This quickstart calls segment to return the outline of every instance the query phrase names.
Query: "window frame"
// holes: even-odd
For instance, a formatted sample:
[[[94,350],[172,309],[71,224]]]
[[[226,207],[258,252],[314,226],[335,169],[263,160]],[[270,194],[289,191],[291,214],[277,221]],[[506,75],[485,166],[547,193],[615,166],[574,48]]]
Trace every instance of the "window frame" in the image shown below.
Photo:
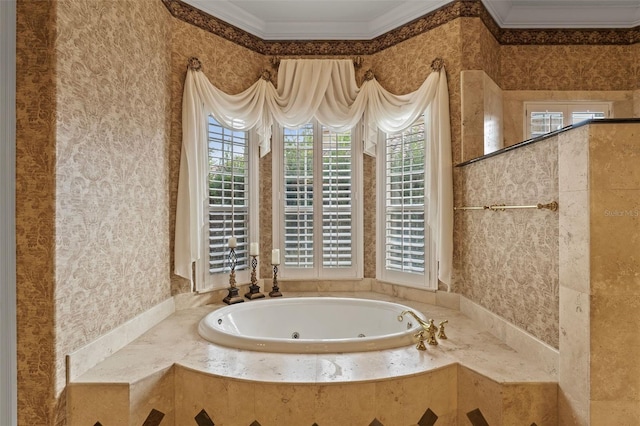
[[[361,133],[358,125],[351,130],[352,210],[351,218],[352,228],[351,236],[352,246],[352,265],[347,268],[322,267],[322,246],[314,246],[314,268],[305,268],[287,267],[284,263],[284,245],[285,213],[283,184],[284,176],[284,128],[280,125],[274,126],[272,150],[272,210],[273,248],[279,249],[281,254],[281,262],[278,268],[278,274],[280,279],[296,280],[300,279],[315,280],[325,279],[338,280],[359,279],[363,278],[363,213],[362,200],[363,174],[362,162],[363,150],[362,143],[358,143]],[[314,152],[313,164],[314,170],[314,193],[313,197],[314,241],[322,241],[322,192],[315,189],[322,186],[322,126],[315,118],[313,122],[314,140],[313,146]]]
[[[566,118],[572,118],[573,113],[582,111],[585,109],[595,112],[603,112],[606,118],[613,118],[613,106],[611,101],[597,101],[524,101],[523,133],[526,140],[532,138],[531,125],[531,113],[544,111],[551,112],[561,112],[563,115],[563,128],[572,124],[566,122]]]
[[[248,223],[249,231],[247,235],[247,254],[251,242],[259,241],[259,148],[253,143],[257,139],[254,129],[246,132],[246,147],[248,151],[247,157],[248,161],[247,167],[248,173],[247,179],[248,191]],[[195,291],[202,293],[228,287],[230,271],[226,269],[223,273],[208,274],[209,254],[209,214],[211,210],[208,195],[203,204],[205,222],[201,231],[202,238],[201,257],[196,263],[196,270]],[[247,270],[236,270],[236,281],[237,285],[250,282],[251,263],[249,261]],[[204,175],[208,194],[209,169],[205,166]],[[208,131],[209,121],[209,114],[204,121]],[[225,256],[229,255],[228,246],[225,250]],[[209,153],[208,146],[206,164],[208,164]],[[255,271],[259,279],[259,267]],[[236,129],[225,128],[231,131],[241,131]]]
[[[437,272],[437,264],[435,254],[435,243],[432,230],[427,224],[430,204],[429,200],[430,174],[427,167],[430,163],[430,151],[428,147],[428,130],[426,120],[425,125],[424,188],[424,255],[425,273],[421,274],[386,269],[386,222],[387,208],[386,204],[387,184],[386,179],[387,175],[386,164],[387,140],[390,136],[381,131],[379,132],[376,153],[376,184],[377,188],[376,193],[377,200],[376,205],[376,274],[379,280],[390,283],[409,287],[436,291],[438,287]],[[411,126],[418,124],[423,118],[414,122]]]

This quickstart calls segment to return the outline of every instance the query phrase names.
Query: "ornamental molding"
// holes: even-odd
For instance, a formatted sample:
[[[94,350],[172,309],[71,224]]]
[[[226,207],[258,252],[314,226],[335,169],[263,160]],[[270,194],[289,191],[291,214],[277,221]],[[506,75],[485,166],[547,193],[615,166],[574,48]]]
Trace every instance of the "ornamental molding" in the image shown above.
[[[480,0],[455,0],[410,22],[370,40],[264,40],[211,15],[180,0],[161,0],[174,17],[258,53],[269,56],[308,56],[327,55],[336,56],[359,55],[371,55],[459,18],[479,18],[501,45],[628,45],[640,42],[640,25],[633,28],[543,29],[525,29],[501,28]]]

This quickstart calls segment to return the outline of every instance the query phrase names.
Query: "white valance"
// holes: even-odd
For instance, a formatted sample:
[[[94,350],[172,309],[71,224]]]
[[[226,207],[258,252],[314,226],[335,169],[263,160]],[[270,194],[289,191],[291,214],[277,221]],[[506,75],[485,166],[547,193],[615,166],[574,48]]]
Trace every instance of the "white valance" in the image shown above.
[[[361,88],[357,85],[352,61],[315,59],[282,60],[279,65],[277,90],[266,75],[246,90],[236,95],[229,95],[212,85],[202,72],[199,60],[191,58],[184,87],[182,124],[183,138],[176,218],[175,253],[175,274],[191,279],[193,262],[198,260],[201,252],[205,210],[208,194],[206,189],[207,151],[206,117],[210,114],[225,127],[241,130],[256,129],[261,157],[269,153],[273,121],[285,127],[294,128],[304,125],[314,118],[334,131],[346,131],[362,121],[364,152],[374,156],[379,130],[388,133],[397,133],[411,126],[420,116],[424,115],[428,151],[428,188],[429,212],[428,223],[435,235],[438,279],[449,286],[451,279],[453,216],[453,203],[451,151],[448,92],[446,74],[441,59],[432,64],[433,71],[416,91],[403,95],[394,95],[385,90],[370,72]]]

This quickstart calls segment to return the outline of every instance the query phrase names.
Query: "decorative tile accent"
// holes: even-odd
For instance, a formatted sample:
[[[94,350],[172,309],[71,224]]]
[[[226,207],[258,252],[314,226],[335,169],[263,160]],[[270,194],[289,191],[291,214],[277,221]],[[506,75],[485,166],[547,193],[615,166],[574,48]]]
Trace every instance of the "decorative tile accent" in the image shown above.
[[[152,409],[143,424],[143,426],[159,426],[165,415],[165,414],[155,409]]]
[[[418,426],[433,426],[436,422],[438,418],[438,417],[429,407],[418,422]]]
[[[250,426],[261,426],[261,424],[257,421],[253,421]]]
[[[473,426],[489,426],[486,420],[481,412],[479,408],[478,408],[467,413],[467,416]]]
[[[266,55],[282,56],[297,55],[370,55],[395,45],[458,18],[479,17],[490,32],[501,44],[518,45],[628,45],[640,41],[640,32],[637,28],[623,29],[502,29],[497,24],[480,0],[456,0],[408,23],[370,40],[282,40],[274,41],[262,39],[223,21],[179,0],[161,0],[173,16],[256,52]]]
[[[97,422],[93,425],[96,426],[101,426],[103,425],[99,422]]]
[[[203,409],[193,418],[195,419],[198,426],[215,426],[214,422],[212,420],[204,409]]]
[[[373,418],[375,419],[368,425],[371,426],[384,426],[377,418]]]

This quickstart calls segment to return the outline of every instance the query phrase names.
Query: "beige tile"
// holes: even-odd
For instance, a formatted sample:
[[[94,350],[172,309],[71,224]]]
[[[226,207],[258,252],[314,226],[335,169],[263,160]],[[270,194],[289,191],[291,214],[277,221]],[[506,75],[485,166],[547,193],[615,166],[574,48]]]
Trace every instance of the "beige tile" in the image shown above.
[[[589,144],[590,174],[590,187],[595,190],[610,189],[640,189],[640,149],[640,123],[627,123],[625,124],[608,125],[596,124],[589,126],[591,135]]]
[[[591,288],[593,294],[631,294],[640,295],[640,190],[604,190],[602,191],[592,191],[590,196],[591,212],[590,226],[591,230],[590,253],[591,277]]]
[[[557,384],[553,383],[533,383],[529,384],[506,384],[502,385],[503,401],[502,426],[514,426],[529,425],[534,423],[540,426],[547,425],[558,425],[557,408]]]
[[[451,366],[427,373],[396,380],[380,381],[376,383],[376,418],[386,426],[398,425],[403,426],[417,424],[428,408],[432,410],[438,417],[440,422],[440,416],[455,416],[457,407],[457,366]],[[424,391],[428,389],[438,390],[434,392]]]
[[[377,293],[392,296],[394,295],[394,287],[392,284],[388,283],[378,280],[374,280],[374,282],[372,282],[372,291],[376,292]]]
[[[312,280],[308,281],[286,280],[281,280],[279,277],[278,282],[278,286],[283,294],[284,296],[288,292],[302,292],[317,291],[318,286],[318,282]],[[265,279],[264,292],[268,298],[268,292],[272,290],[273,284],[272,279]]]
[[[432,291],[409,287],[400,286],[396,286],[395,293],[396,297],[397,297],[422,303],[434,305],[436,304],[436,292]]]
[[[505,327],[505,343],[516,350],[525,358],[537,367],[541,368],[547,373],[553,377],[557,378],[558,372],[559,354],[558,350],[543,342],[521,329],[510,324]]]
[[[483,119],[484,139],[484,154],[486,154],[502,148],[504,143],[503,140],[503,103],[502,90],[487,74],[483,72],[484,100],[484,115]]]
[[[560,326],[559,371],[558,378],[561,391],[571,403],[570,407],[578,413],[588,412],[590,369],[589,360],[590,336],[590,299],[589,295],[564,287],[560,287],[560,305],[559,310]]]
[[[238,422],[232,424],[250,424],[253,420],[257,420],[263,426],[298,425],[312,424],[316,421],[315,416],[316,407],[318,399],[318,391],[316,386],[306,385],[255,383],[253,387],[254,394],[253,401],[255,405],[255,419],[242,423]]]
[[[461,99],[461,116],[462,124],[461,128],[464,151],[464,158],[468,159],[478,157],[484,155],[484,103],[485,95],[483,78],[485,73],[480,70],[465,70],[460,73],[460,79],[461,89],[460,93]]]
[[[636,401],[640,406],[640,363],[637,358],[640,350],[640,295],[602,295],[592,296],[591,319],[591,400],[620,401]]]
[[[217,377],[183,368],[176,367],[175,386],[175,424],[193,424],[195,417],[203,408],[216,424],[249,424],[255,420],[254,392],[255,382],[244,382],[222,377]]]
[[[502,390],[500,384],[465,367],[460,366],[458,372],[458,418],[459,424],[468,424],[468,420],[467,413],[471,411],[479,408],[488,424],[491,425],[502,425]]]
[[[383,380],[375,383],[375,416],[382,424],[392,426],[398,425],[402,426],[415,423],[418,421],[407,422],[405,417],[412,417],[406,414],[405,403],[412,395],[408,395],[404,380]]]
[[[255,420],[257,420],[256,393],[257,390],[255,382],[234,380],[225,380],[225,388],[227,396],[227,408],[224,419],[229,418],[224,424],[236,424],[249,425]]]
[[[506,339],[506,321],[494,314],[488,310],[465,297],[460,297],[460,311],[467,316],[472,319],[481,327],[489,331],[500,340],[505,341]]]
[[[214,422],[218,423],[222,421],[221,416],[225,415],[227,410],[228,396],[225,385],[225,380],[177,366],[175,370],[175,424],[192,424],[195,416],[204,408]]]
[[[357,280],[354,285],[354,291],[357,292],[370,292],[372,287],[372,284],[375,279],[369,278],[364,278],[361,280]]]
[[[621,426],[638,426],[640,417],[640,402],[636,401],[591,401],[591,424],[594,426],[606,426],[610,425]]]
[[[525,139],[523,132],[523,123],[524,105],[522,99],[512,99],[513,95],[513,91],[503,91],[503,131],[504,147],[509,146],[522,141]]]
[[[174,424],[174,418],[175,397],[174,393],[175,375],[173,367],[166,370],[161,371],[150,376],[131,385],[129,402],[130,406],[130,416],[132,425],[142,425],[145,421],[153,409],[160,411],[164,414],[162,421],[167,424]]]
[[[437,426],[457,426],[459,425],[457,409],[455,412],[442,414],[437,414],[438,416],[437,422]],[[467,423],[463,426],[468,426],[468,420]]]
[[[129,388],[128,384],[102,384],[98,385],[90,384],[72,384],[68,386],[67,403],[68,422],[70,426],[93,425],[99,422],[105,425],[129,425]]]
[[[565,426],[590,426],[589,417],[589,411],[588,406],[586,409],[583,401],[576,401],[569,395],[564,392],[561,386],[558,387],[558,425]]]
[[[414,403],[414,411],[418,416],[411,419],[406,419],[417,422],[424,413],[427,408],[431,408],[439,417],[439,423],[441,416],[450,416],[456,413],[458,405],[458,371],[459,367],[456,364],[430,372],[428,376],[428,389],[433,389],[437,391],[429,393],[428,407],[419,400]],[[408,380],[405,386],[408,391],[414,395],[421,395],[425,388],[420,380]]]
[[[457,293],[442,291],[436,291],[436,305],[441,306],[454,310],[460,310],[460,295]]]
[[[559,285],[571,288],[577,291],[586,293],[590,293],[590,273],[589,256],[590,252],[589,213],[589,196],[587,191],[559,192],[559,203],[560,207],[559,218]]]
[[[317,282],[318,291],[325,292],[337,292],[354,291],[356,285],[356,281],[349,280],[339,281],[326,280],[322,280]]]
[[[558,136],[558,185],[560,192],[569,191],[583,191],[588,189],[589,157],[589,137],[588,126],[584,126],[577,129],[563,133]]]
[[[376,394],[375,383],[363,383],[359,384],[345,384],[324,385],[318,387],[316,410],[313,421],[322,426],[367,425],[371,423],[375,418],[376,408],[375,398]]]

